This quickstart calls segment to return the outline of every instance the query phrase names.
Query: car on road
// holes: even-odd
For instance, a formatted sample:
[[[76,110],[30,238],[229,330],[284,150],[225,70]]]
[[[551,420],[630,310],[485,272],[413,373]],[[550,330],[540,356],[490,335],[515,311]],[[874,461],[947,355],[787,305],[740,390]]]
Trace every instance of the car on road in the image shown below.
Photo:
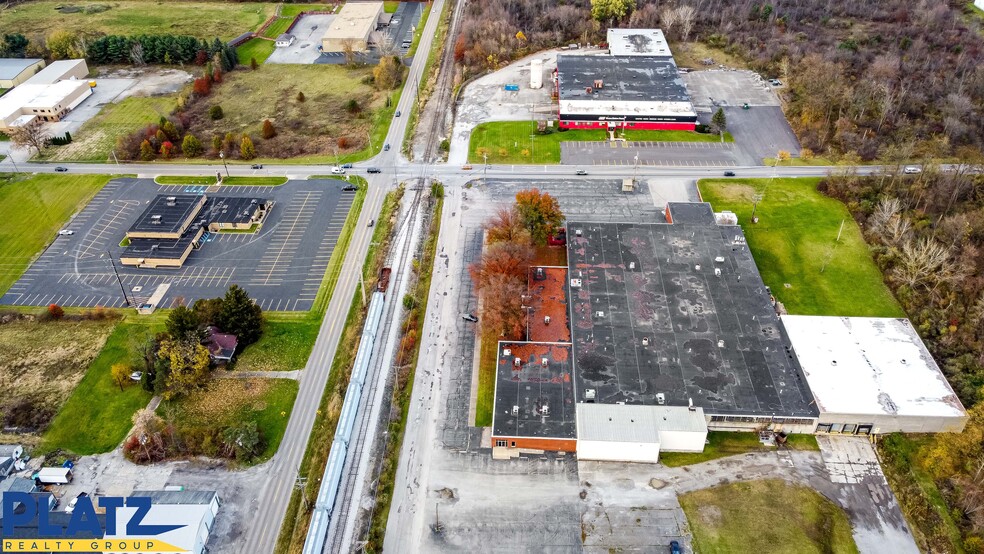
[[[384,151],[388,151],[390,150],[390,146],[387,142],[384,146]]]
[[[357,186],[355,185],[349,184],[345,186],[342,189],[343,192],[354,192],[358,190]]]
[[[462,319],[463,319],[470,322],[477,322],[478,318],[473,314],[469,313],[462,315]]]
[[[352,163],[344,163],[346,164],[342,164],[341,167],[346,169],[350,169],[354,167]]]
[[[63,229],[58,232],[59,237],[60,236],[66,236],[73,235],[74,231],[73,230]]]
[[[401,115],[401,111],[399,110],[398,109],[395,113],[395,117],[400,117]]]
[[[463,166],[462,165],[462,170],[467,171],[472,170],[474,166],[467,164]]]
[[[672,541],[671,541],[669,545],[671,554],[681,554],[681,548],[678,541],[674,540]]]
[[[67,172],[68,170],[68,168],[63,166],[59,166],[55,167],[55,169],[56,172]]]
[[[734,171],[725,171],[724,174],[724,176],[729,177],[733,177],[736,175]]]
[[[139,382],[142,378],[143,372],[141,371],[135,371],[130,374],[130,380],[135,381]]]
[[[343,174],[346,172],[345,171],[342,167],[338,166],[333,166],[331,169],[331,173],[334,174]]]
[[[903,169],[904,174],[920,174],[923,170],[919,167],[913,166],[908,166]]]
[[[581,175],[587,175],[587,174],[586,170],[580,169],[576,171],[575,174],[580,176]]]
[[[256,170],[264,169],[262,164],[253,164],[252,166],[251,164],[251,169]]]
[[[377,174],[381,173],[381,172],[380,168],[372,167],[368,168],[367,169],[367,173],[373,174]]]
[[[367,226],[371,228],[372,227],[374,227],[375,221],[374,219],[371,219],[368,224]]]
[[[73,513],[79,499],[89,495],[85,492],[81,492],[73,498],[70,502],[68,506],[66,507],[65,512],[70,514]]]

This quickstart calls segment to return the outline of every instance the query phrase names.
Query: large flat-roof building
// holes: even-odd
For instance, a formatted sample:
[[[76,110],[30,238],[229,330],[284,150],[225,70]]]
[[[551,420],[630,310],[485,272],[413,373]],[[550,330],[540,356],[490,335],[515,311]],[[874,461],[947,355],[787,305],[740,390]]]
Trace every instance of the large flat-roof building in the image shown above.
[[[962,404],[908,319],[785,315],[780,320],[790,339],[792,352],[801,364],[819,412],[817,432],[854,434],[956,432],[963,431],[967,416]]]
[[[33,76],[40,70],[45,67],[45,63],[43,59],[29,58],[0,58],[0,89],[11,89],[21,84]]]
[[[557,95],[559,99],[559,124],[560,128],[650,129],[695,130],[697,116],[686,87],[679,75],[677,67],[670,58],[631,56],[563,55],[557,56]]]
[[[382,2],[346,2],[331,22],[322,39],[322,52],[344,52],[348,48],[355,52],[363,52],[367,50],[370,42],[370,34],[376,30],[384,10]]]
[[[92,94],[89,84],[85,79],[88,73],[88,69],[84,60],[61,60],[53,63],[28,79],[0,98],[0,131],[9,132],[17,128],[49,122],[58,121]]]
[[[151,499],[151,508],[143,517],[142,523],[146,525],[166,525],[170,529],[156,536],[156,540],[175,546],[191,554],[208,554],[207,543],[221,504],[219,497],[215,491],[202,491],[181,490],[177,491],[136,491],[130,494],[131,497],[146,497]],[[120,531],[125,528],[125,523],[135,515],[136,508],[122,507],[117,510]]]

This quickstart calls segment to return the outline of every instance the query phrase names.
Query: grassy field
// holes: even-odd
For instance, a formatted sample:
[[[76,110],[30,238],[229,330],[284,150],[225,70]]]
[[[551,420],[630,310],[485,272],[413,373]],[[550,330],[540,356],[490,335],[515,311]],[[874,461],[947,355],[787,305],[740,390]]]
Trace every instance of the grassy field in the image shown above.
[[[660,452],[660,463],[669,467],[677,467],[696,464],[724,457],[752,452],[767,451],[775,451],[777,448],[764,445],[760,442],[757,433],[749,432],[720,432],[710,431],[707,438],[709,442],[702,453]],[[787,447],[794,450],[820,450],[814,435],[796,434],[787,436]]]
[[[714,65],[709,67],[716,67],[719,63],[732,68],[748,68],[747,63],[739,57],[728,54],[721,50],[700,42],[690,42],[686,43],[676,43],[672,45],[673,53],[676,63],[680,67],[685,67],[697,69],[709,68],[702,63],[702,60],[709,58],[713,59]]]
[[[901,317],[905,315],[884,283],[880,272],[873,262],[859,229],[843,204],[837,200],[825,197],[815,190],[819,178],[782,178],[778,179],[705,179],[697,182],[703,199],[711,203],[715,211],[728,210],[736,213],[763,279],[791,314],[885,317]],[[750,223],[755,194],[764,195],[756,207],[757,224]],[[840,242],[836,241],[843,222]]]
[[[274,13],[275,3],[183,2],[179,6],[165,7],[161,5],[143,1],[120,1],[109,3],[83,1],[67,3],[48,0],[42,0],[18,4],[0,11],[0,29],[7,33],[40,34],[46,35],[55,30],[84,31],[105,34],[135,35],[140,34],[186,34],[208,39],[217,37],[229,39],[256,28]]]
[[[470,138],[468,159],[470,163],[483,163],[483,153],[487,154],[489,163],[499,164],[520,163],[532,163],[555,164],[560,162],[560,142],[581,141],[608,141],[608,133],[602,130],[579,130],[557,131],[543,135],[535,133],[535,123],[528,121],[507,121],[505,122],[490,122],[479,124],[473,131]],[[631,141],[709,142],[719,142],[719,135],[682,131],[643,131],[629,130],[622,134],[617,135]],[[725,139],[729,142],[734,139],[727,133]]]
[[[221,185],[234,186],[240,185],[247,186],[277,186],[285,184],[288,178],[281,176],[234,176],[225,178],[222,182]],[[155,183],[162,185],[213,185],[217,183],[217,178],[213,176],[159,176],[155,178]]]
[[[0,326],[0,415],[6,414],[13,404],[21,404],[19,412],[29,412],[31,422],[28,427],[43,426],[56,414],[82,379],[88,366],[99,354],[113,329],[115,321],[54,321],[46,322],[16,321]]]
[[[43,437],[42,450],[46,451],[61,448],[83,455],[109,451],[119,445],[131,427],[131,415],[147,404],[152,396],[136,383],[128,384],[122,392],[113,380],[109,369],[116,363],[127,363],[136,368],[142,367],[141,348],[155,333],[164,330],[161,324],[146,324],[144,320],[135,321],[125,320],[117,325],[94,361],[89,365],[85,375],[54,420]]]
[[[183,428],[215,429],[225,427],[252,420],[256,422],[264,443],[264,450],[255,461],[259,462],[270,458],[276,451],[284,434],[298,389],[298,382],[290,379],[225,379],[213,378],[205,389],[171,402],[162,402],[156,413],[168,420],[179,422]]]
[[[239,63],[247,67],[251,65],[251,60],[255,59],[258,64],[263,64],[275,49],[275,42],[271,40],[267,40],[259,38],[254,38],[249,40],[237,47],[237,52]]]
[[[685,494],[678,497],[686,515],[694,537],[694,551],[705,554],[742,552],[795,554],[802,553],[854,553],[858,551],[853,539],[849,520],[844,511],[812,489],[778,480],[765,480],[729,484]]]
[[[213,185],[217,183],[217,178],[213,176],[157,176],[155,179],[155,183],[161,185]]]
[[[176,106],[176,99],[173,95],[161,97],[129,97],[120,102],[107,105],[93,118],[85,122],[79,131],[73,134],[73,142],[68,145],[48,148],[39,158],[43,160],[75,162],[106,162],[110,160],[112,151],[115,146],[117,137],[127,135],[152,123],[158,122],[160,117],[169,115]]]
[[[275,39],[285,32],[293,21],[293,16],[281,16],[275,20],[266,29],[263,34],[264,37]]]
[[[70,216],[83,207],[109,180],[110,176],[66,175],[55,174],[26,176],[19,174],[0,174],[0,228],[0,293],[5,292],[21,275],[27,268],[32,260],[54,239],[58,230],[69,220]]]
[[[271,314],[266,321],[263,335],[258,342],[249,346],[237,359],[236,371],[286,371],[303,369],[312,349],[321,324],[320,318],[308,317],[301,319],[276,319],[277,314]]]
[[[292,17],[302,12],[321,11],[327,11],[333,8],[334,4],[284,4],[281,11],[281,17]]]
[[[496,376],[497,349],[499,338],[495,332],[482,334],[479,356],[479,376],[478,391],[476,401],[476,413],[475,426],[483,427],[492,425]]]
[[[384,9],[385,13],[395,13],[397,10],[400,2],[397,0],[384,0]]]

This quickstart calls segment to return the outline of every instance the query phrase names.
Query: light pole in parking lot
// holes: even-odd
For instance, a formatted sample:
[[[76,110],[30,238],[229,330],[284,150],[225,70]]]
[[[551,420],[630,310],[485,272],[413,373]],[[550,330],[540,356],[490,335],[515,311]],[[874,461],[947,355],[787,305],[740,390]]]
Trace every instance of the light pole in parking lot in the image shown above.
[[[225,159],[224,151],[219,151],[219,156],[222,161],[225,168],[226,176],[229,177],[229,172],[228,168],[227,163]]]

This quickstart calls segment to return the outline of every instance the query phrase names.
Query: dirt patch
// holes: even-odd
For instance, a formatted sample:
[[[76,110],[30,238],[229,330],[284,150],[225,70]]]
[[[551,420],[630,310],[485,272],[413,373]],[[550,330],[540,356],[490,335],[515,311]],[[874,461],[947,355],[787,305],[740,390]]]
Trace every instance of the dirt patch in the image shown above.
[[[720,525],[722,518],[722,514],[721,509],[717,506],[702,506],[698,508],[698,515],[702,523],[706,525]]]

